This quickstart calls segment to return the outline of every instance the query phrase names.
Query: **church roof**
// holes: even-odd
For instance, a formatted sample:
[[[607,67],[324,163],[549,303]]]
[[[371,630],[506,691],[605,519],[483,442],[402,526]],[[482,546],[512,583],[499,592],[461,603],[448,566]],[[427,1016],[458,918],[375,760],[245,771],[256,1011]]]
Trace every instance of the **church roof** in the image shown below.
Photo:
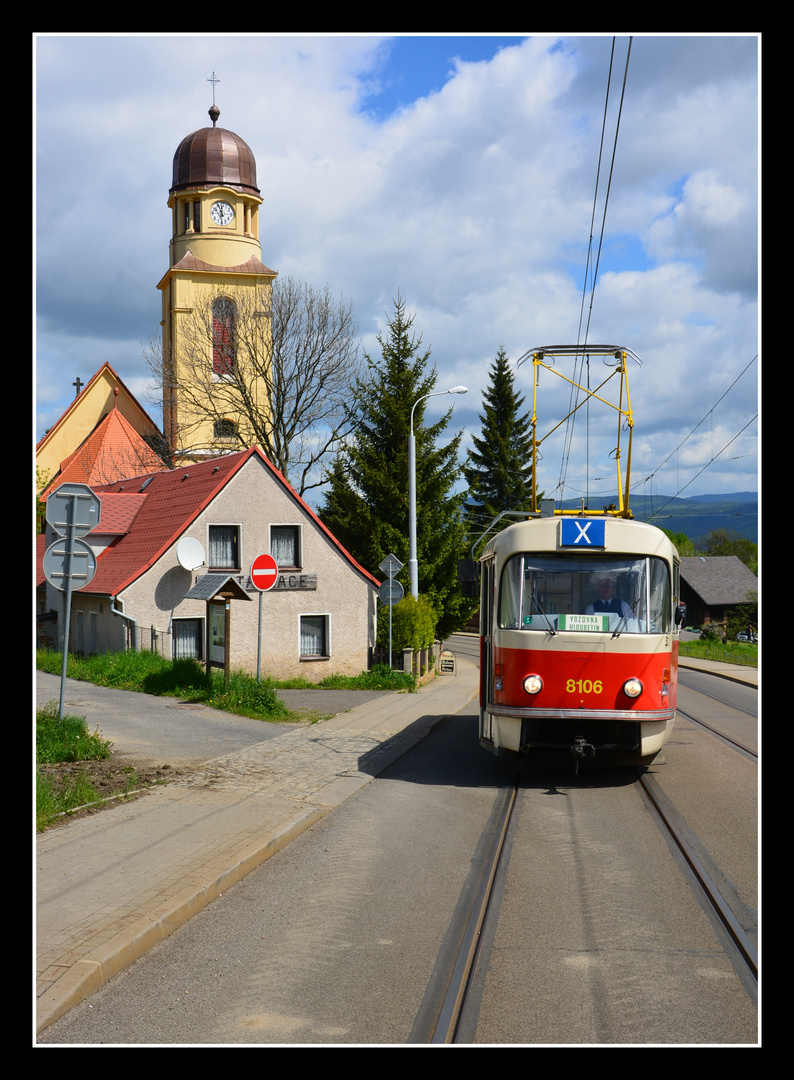
[[[214,186],[220,184],[241,191],[250,191],[258,195],[255,158],[248,144],[234,132],[215,126],[220,112],[214,105],[209,112],[214,126],[200,129],[189,134],[181,141],[174,155],[171,192],[187,189]]]
[[[113,407],[100,421],[84,441],[65,459],[61,462],[59,471],[40,495],[43,500],[62,483],[107,484],[132,474],[151,473],[165,469],[164,463],[117,408]]]
[[[99,403],[99,412],[104,415],[108,405],[111,391],[116,399],[120,396],[129,414],[137,418],[136,422],[140,430],[155,434],[160,430],[140,405],[109,363],[105,362],[67,407],[62,415],[42,437],[36,447],[37,455],[47,444],[52,442],[60,430],[71,423],[75,415],[83,410],[85,403],[92,399],[92,391],[104,384],[104,388],[97,399]]]
[[[189,249],[182,258],[170,269],[191,270],[213,272],[222,271],[227,273],[232,272],[270,275],[275,276],[277,272],[270,269],[253,255],[245,263],[230,267],[211,264],[198,259]]]

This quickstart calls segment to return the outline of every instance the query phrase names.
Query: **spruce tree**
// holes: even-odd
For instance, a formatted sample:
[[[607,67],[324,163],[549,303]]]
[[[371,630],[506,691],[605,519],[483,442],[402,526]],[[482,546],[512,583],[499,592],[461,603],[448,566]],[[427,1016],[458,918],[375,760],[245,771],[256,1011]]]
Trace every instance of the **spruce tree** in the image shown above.
[[[430,350],[421,351],[422,341],[412,333],[413,317],[406,315],[404,302],[398,296],[387,334],[377,336],[382,355],[376,359],[364,354],[369,376],[357,383],[351,407],[356,415],[355,432],[334,463],[319,516],[360,564],[380,578],[379,565],[390,552],[395,554],[405,566],[398,576],[406,593],[410,592],[408,573],[408,442],[412,407],[420,399],[436,390],[437,374],[434,367],[428,367]],[[442,638],[460,628],[472,612],[472,601],[461,596],[457,578],[457,560],[465,556],[465,531],[462,519],[463,496],[451,492],[460,475],[458,460],[461,432],[440,448],[437,443],[451,421],[451,407],[434,425],[424,426],[424,400],[414,410],[416,450],[417,550],[419,594],[428,598],[438,617],[437,635]]]
[[[504,347],[500,348],[490,370],[489,385],[483,395],[484,413],[480,414],[481,436],[472,438],[473,448],[469,450],[463,472],[469,486],[469,497],[465,510],[474,532],[480,524],[483,528],[499,513],[506,510],[529,510],[531,503],[531,456],[532,444],[530,421],[523,410],[524,398],[516,392],[513,375]]]

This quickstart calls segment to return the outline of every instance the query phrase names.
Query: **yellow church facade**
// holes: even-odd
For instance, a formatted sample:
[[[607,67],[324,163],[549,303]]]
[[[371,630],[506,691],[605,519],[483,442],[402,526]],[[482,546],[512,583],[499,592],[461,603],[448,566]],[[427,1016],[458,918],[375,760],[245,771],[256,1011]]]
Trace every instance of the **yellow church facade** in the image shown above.
[[[174,154],[172,184],[169,194],[172,233],[169,248],[169,269],[158,284],[162,299],[163,430],[175,463],[207,457],[249,445],[255,440],[248,416],[270,416],[269,371],[272,285],[277,273],[262,263],[259,233],[261,195],[257,186],[255,158],[249,147],[237,134],[217,126],[219,111],[215,105],[208,112],[213,125],[193,132],[182,141]]]
[[[129,446],[123,455],[124,467],[143,473],[155,467],[165,467],[153,450],[161,444],[160,431],[111,366],[106,362],[84,386],[78,378],[75,383],[77,395],[55,424],[43,435],[36,448],[37,493],[49,488],[60,476],[64,465],[96,432],[105,418],[113,411],[118,411],[130,429]],[[88,482],[86,476],[78,478],[79,482]]]

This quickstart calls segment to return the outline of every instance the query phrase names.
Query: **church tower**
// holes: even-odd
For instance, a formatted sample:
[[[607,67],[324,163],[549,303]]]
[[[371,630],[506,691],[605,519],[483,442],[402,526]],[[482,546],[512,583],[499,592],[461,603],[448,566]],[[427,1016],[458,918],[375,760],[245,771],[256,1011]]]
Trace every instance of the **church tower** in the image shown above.
[[[220,111],[214,104],[208,113],[213,124],[186,135],[175,151],[168,205],[172,213],[168,271],[157,286],[162,291],[163,431],[176,462],[210,456],[248,446],[255,438],[248,418],[253,410],[269,416],[268,370],[271,290],[276,273],[262,263],[259,236],[259,210],[263,200],[257,185],[255,157],[247,143],[235,133],[217,126]]]

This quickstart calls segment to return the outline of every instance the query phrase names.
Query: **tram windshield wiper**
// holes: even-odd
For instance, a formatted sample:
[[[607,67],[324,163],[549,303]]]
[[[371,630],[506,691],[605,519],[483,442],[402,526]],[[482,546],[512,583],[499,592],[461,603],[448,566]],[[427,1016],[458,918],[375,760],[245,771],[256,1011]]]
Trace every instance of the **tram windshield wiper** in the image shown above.
[[[635,611],[639,598],[636,593],[629,607],[629,611],[624,614],[621,619],[612,635],[613,639],[619,636],[630,617],[635,618],[636,616]]]
[[[530,598],[530,610],[531,614],[533,611],[542,616],[546,624],[547,629],[551,635],[556,635],[557,631],[555,630],[548,617],[536,597],[533,594]]]

